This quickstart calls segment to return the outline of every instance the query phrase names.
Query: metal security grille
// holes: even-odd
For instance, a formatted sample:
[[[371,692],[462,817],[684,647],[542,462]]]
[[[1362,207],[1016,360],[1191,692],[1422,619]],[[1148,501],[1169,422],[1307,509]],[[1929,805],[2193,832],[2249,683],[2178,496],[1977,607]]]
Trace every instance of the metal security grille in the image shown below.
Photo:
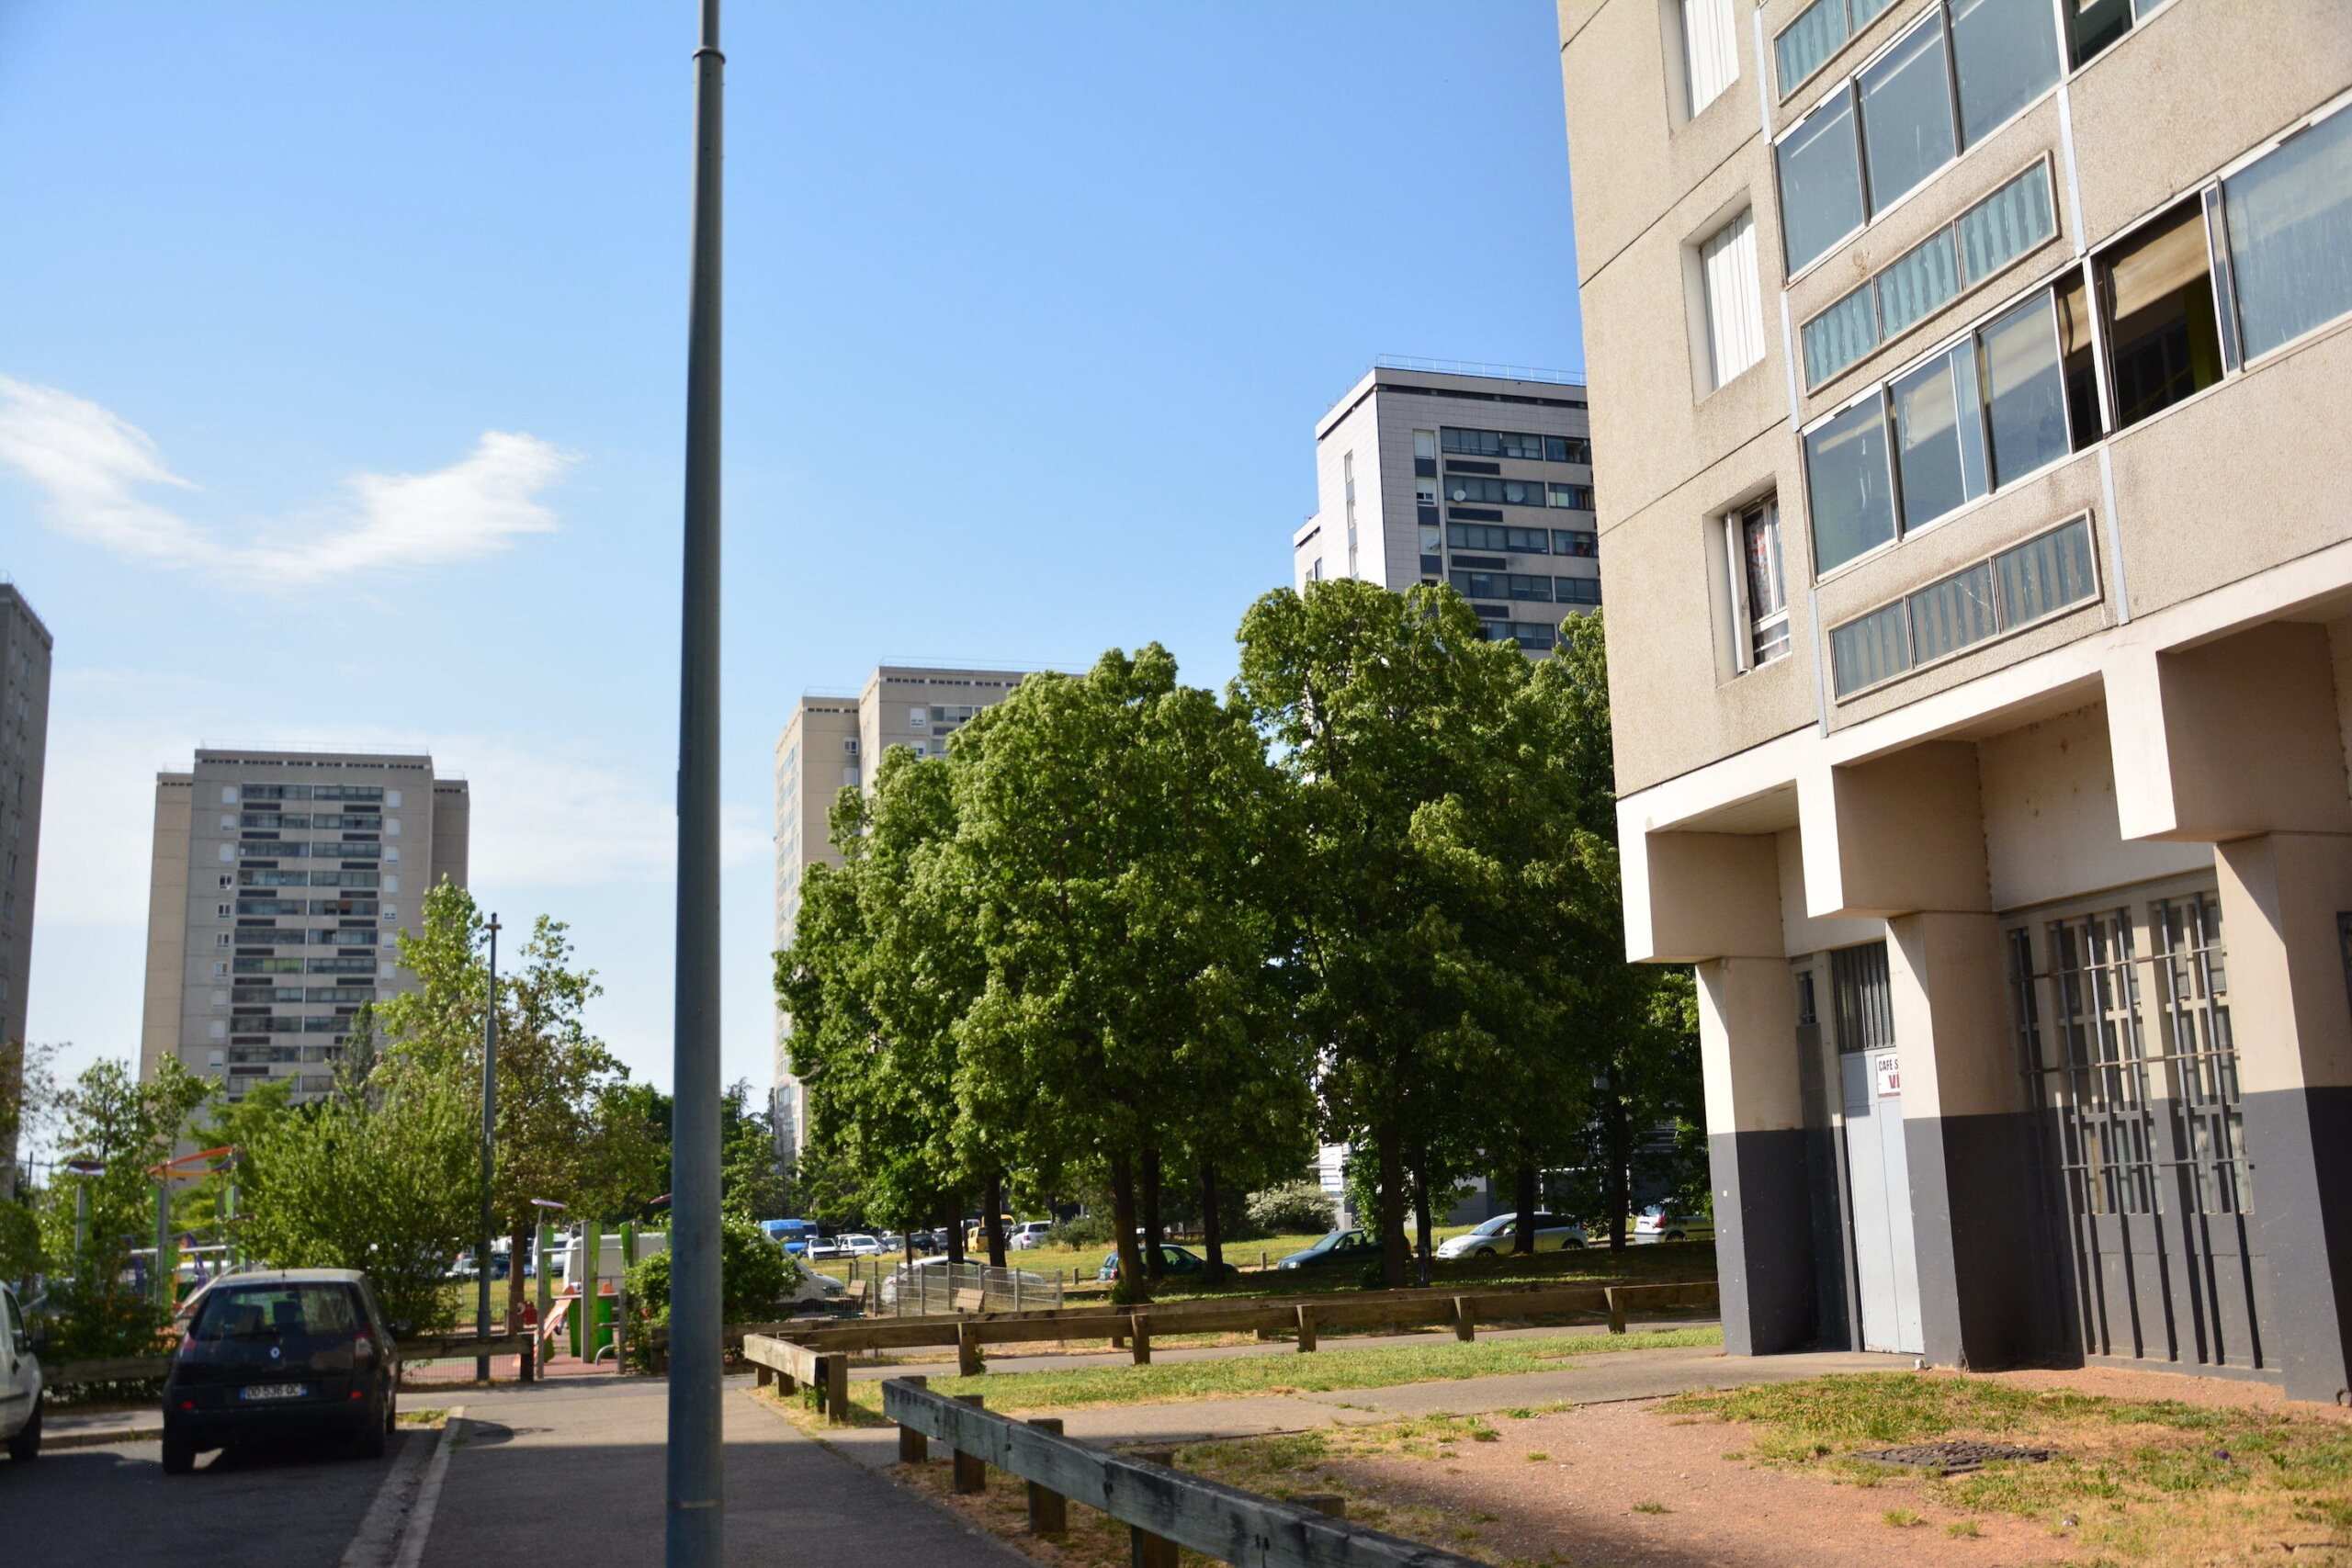
[[[1883,941],[1834,951],[1831,954],[1832,980],[1838,1050],[1846,1054],[1895,1045],[1886,947]]]
[[[2202,889],[2043,918],[2008,931],[2017,1034],[2042,1136],[2051,1222],[2059,1237],[2083,1354],[2095,1357],[2266,1371],[2267,1282],[2255,1248],[2218,897]]]

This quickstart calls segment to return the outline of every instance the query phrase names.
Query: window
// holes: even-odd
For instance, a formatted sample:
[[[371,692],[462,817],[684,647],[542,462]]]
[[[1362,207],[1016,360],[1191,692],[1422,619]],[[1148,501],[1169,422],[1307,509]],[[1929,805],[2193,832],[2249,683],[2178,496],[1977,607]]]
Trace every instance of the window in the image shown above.
[[[1813,428],[1805,436],[1815,570],[1821,573],[1947,514],[1967,502],[2040,469],[2098,438],[2096,390],[2079,278],[2071,273],[2019,302],[1973,333]]]
[[[1725,519],[1725,540],[1730,551],[1729,572],[1734,599],[1736,661],[1741,672],[1787,656],[1791,646],[1784,572],[1776,502],[1767,500],[1749,506]]]
[[[1542,481],[1449,474],[1443,481],[1447,497],[1451,502],[1531,506],[1544,506],[1549,504],[1545,484]]]
[[[1436,476],[1438,456],[1436,431],[1416,430],[1413,434],[1414,471],[1417,477],[1427,478]]]
[[[2001,633],[2015,630],[2099,597],[2088,518],[2085,516],[1941,579],[1901,599],[1831,629],[1830,639],[1837,693],[1841,698],[1958,652]]]
[[[1799,272],[2054,85],[2061,73],[2046,0],[1946,0],[1781,138],[1776,151],[1781,186],[1786,270]],[[1784,43],[1826,6],[1817,5],[1781,37]]]
[[[1545,436],[1545,461],[1589,466],[1591,459],[1589,441],[1584,438],[1559,436]]]
[[[2112,45],[2165,4],[2168,0],[2062,0],[2074,62],[2079,67]]]
[[[1553,482],[1546,486],[1546,502],[1551,507],[1590,512],[1594,509],[1593,487],[1587,485],[1566,484]]]
[[[1775,59],[1781,96],[1785,98],[1835,52],[1854,33],[1884,10],[1893,0],[1817,0],[1775,39]]]
[[[1532,554],[1551,554],[1552,531],[1535,528],[1520,528],[1484,525],[1453,523],[1446,525],[1449,541],[1454,547]]]
[[[1597,557],[1597,534],[1589,531],[1574,530],[1552,530],[1552,553],[1559,556]]]
[[[2245,357],[2256,356],[2352,310],[2352,114],[2341,113],[2290,136],[2277,148],[2221,185],[2221,200],[2235,297],[2235,327]]]
[[[1780,179],[1784,252],[1788,272],[1796,273],[1864,224],[1865,213],[1851,95],[1842,92],[1783,139],[1775,150]]]
[[[1596,577],[1555,577],[1555,598],[1558,603],[1596,605],[1601,603],[1600,580]]]
[[[1545,460],[1545,438],[1541,434],[1442,427],[1440,433],[1441,448],[1447,454],[1474,457],[1504,457],[1533,461]]]
[[[1956,154],[1957,145],[1941,13],[1938,12],[1903,36],[1893,48],[1862,72],[1857,81],[1861,111],[1861,133],[1871,209],[1879,210],[1912,190]]]
[[[1695,118],[1736,80],[1738,73],[1737,31],[1731,0],[1679,0],[1688,115]]]
[[[2098,265],[2113,383],[2116,427],[2126,427],[2222,379],[2222,359],[2202,203],[2193,197],[2099,255]]]
[[[1752,212],[1745,212],[1700,244],[1700,268],[1703,285],[1712,388],[1720,388],[1763,358],[1764,342]]]
[[[909,728],[916,729],[926,728],[929,717],[928,709],[922,705],[910,708],[907,721]]]

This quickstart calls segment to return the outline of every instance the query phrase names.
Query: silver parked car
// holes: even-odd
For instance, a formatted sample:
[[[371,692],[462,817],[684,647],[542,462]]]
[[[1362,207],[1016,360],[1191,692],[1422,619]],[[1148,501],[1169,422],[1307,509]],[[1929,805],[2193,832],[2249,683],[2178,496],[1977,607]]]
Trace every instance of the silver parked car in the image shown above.
[[[1481,1258],[1510,1254],[1516,1243],[1516,1213],[1494,1216],[1466,1234],[1448,1239],[1435,1249],[1435,1256],[1442,1258]],[[1538,1252],[1584,1247],[1588,1238],[1582,1224],[1566,1217],[1540,1213],[1533,1216],[1536,1227],[1535,1245]]]
[[[0,1283],[0,1435],[13,1461],[28,1461],[39,1456],[41,1440],[42,1371],[34,1354],[21,1307],[10,1288]]]

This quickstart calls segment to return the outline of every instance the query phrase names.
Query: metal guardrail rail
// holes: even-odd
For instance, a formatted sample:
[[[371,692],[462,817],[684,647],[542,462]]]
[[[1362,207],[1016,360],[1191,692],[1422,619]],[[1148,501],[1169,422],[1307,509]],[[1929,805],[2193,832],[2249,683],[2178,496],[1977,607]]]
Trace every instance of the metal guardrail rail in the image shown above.
[[[1058,1434],[1059,1422],[1021,1422],[986,1411],[976,1399],[952,1399],[931,1392],[916,1378],[884,1382],[884,1415],[901,1427],[901,1459],[923,1459],[930,1439],[954,1450],[958,1491],[982,1490],[986,1466],[1001,1470],[1030,1483],[1032,1529],[1045,1534],[1062,1528],[1059,1506],[1064,1499],[1085,1503],[1130,1527],[1136,1564],[1174,1563],[1174,1547],[1186,1547],[1238,1568],[1484,1568],[1477,1561],[1396,1537],[1296,1503],[1268,1498],[1151,1461],[1097,1449]],[[1057,1506],[1041,1510],[1041,1492]],[[1051,1529],[1039,1526],[1041,1516],[1053,1521]]]

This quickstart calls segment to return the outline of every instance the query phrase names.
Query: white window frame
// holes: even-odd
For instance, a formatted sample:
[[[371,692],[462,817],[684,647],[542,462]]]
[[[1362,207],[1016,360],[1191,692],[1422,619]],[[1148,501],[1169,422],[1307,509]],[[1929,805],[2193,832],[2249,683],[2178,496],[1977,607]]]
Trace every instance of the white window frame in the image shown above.
[[[1740,72],[1737,17],[1732,0],[1675,0],[1675,17],[1681,57],[1684,119],[1695,118],[1738,82]]]
[[[1765,339],[1754,209],[1747,206],[1697,243],[1701,315],[1704,332],[1709,391],[1717,390],[1764,361]],[[1744,319],[1736,308],[1745,304]]]

